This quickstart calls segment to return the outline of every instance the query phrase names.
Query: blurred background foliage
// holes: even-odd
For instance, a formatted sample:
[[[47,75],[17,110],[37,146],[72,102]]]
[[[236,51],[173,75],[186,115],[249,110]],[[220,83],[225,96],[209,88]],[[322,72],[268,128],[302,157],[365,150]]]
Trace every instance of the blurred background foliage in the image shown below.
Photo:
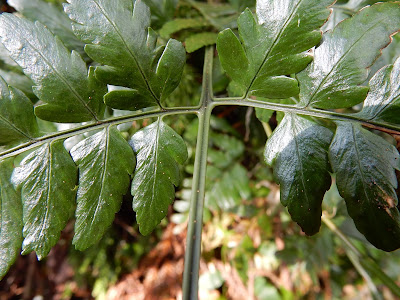
[[[252,108],[230,107],[217,107],[211,121],[210,148],[208,158],[206,204],[204,212],[203,253],[201,264],[200,299],[258,299],[262,300],[325,299],[400,299],[400,251],[386,253],[371,246],[357,230],[347,214],[345,206],[335,187],[326,194],[323,204],[323,223],[320,233],[308,238],[291,219],[286,209],[279,203],[279,186],[275,183],[271,169],[263,163],[263,150],[266,140],[281,119],[282,115],[270,112],[262,124],[258,121]],[[189,159],[182,170],[183,180],[177,191],[177,199],[160,226],[149,237],[140,236],[131,206],[132,197],[127,194],[113,224],[99,244],[84,252],[78,252],[72,248],[73,222],[62,233],[60,241],[45,260],[38,262],[34,254],[20,258],[0,284],[0,299],[180,299],[183,268],[184,248],[198,121],[194,117],[172,117],[166,120],[177,132],[183,135],[189,150]],[[204,46],[214,44],[218,32],[227,27],[236,28],[236,19],[245,6],[254,9],[255,0],[240,0],[196,2],[189,0],[144,0],[152,10],[154,27],[163,39],[173,37],[183,42],[189,54],[181,84],[167,101],[166,105],[183,106],[196,105],[200,96]],[[14,85],[26,92],[33,102],[37,101],[31,90],[32,83],[1,50],[0,75]],[[363,7],[378,2],[371,0],[341,0],[335,4],[330,20],[323,27],[328,30]],[[382,55],[371,69],[371,76],[384,65],[392,63],[400,53],[400,37],[395,34],[392,44],[384,50]],[[217,60],[214,64],[213,87],[216,94],[225,95],[229,82]],[[143,121],[118,126],[126,138],[152,120]],[[46,23],[46,16],[26,13],[26,17],[39,19],[55,32],[57,28]],[[58,11],[62,9],[63,0],[48,0]],[[16,11],[2,0],[0,9],[9,12]],[[54,130],[53,126],[42,121],[42,131]],[[80,48],[79,42],[69,39],[68,46]],[[122,111],[109,111],[116,116]]]

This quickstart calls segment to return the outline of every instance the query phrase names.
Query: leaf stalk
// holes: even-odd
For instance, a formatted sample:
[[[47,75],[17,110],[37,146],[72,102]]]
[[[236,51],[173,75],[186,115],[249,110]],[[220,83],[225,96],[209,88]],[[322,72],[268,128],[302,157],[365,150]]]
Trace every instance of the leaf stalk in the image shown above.
[[[213,108],[210,104],[212,100],[212,83],[213,47],[206,48],[203,78],[203,88],[198,115],[199,121],[198,136],[196,148],[196,153],[190,206],[185,257],[185,262],[183,278],[183,300],[198,300],[198,288],[199,272],[201,253],[201,239],[203,223],[203,212],[205,192],[205,187],[208,149],[209,139],[208,140],[211,113]]]

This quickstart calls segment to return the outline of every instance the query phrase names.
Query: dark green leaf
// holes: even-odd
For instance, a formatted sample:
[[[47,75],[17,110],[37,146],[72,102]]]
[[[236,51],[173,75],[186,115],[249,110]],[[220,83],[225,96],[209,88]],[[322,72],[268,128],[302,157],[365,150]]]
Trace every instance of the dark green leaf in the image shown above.
[[[40,118],[57,122],[78,122],[101,119],[104,110],[104,105],[101,98],[92,96],[93,92],[89,87],[89,80],[86,65],[77,52],[70,53],[58,38],[54,37],[49,30],[38,22],[34,23],[17,17],[13,15],[4,13],[0,18],[0,35],[3,43],[10,53],[12,58],[22,67],[25,74],[31,78],[36,85],[33,91],[45,104],[35,107],[35,114]]]
[[[270,98],[284,98],[298,94],[297,81],[291,77],[282,76],[302,71],[312,59],[312,55],[306,51],[318,44],[322,36],[319,29],[330,15],[328,7],[332,2],[332,0],[315,1],[311,0],[290,0],[276,1],[266,0],[257,2],[257,20],[248,8],[238,19],[239,34],[242,42],[236,37],[230,29],[225,30],[219,34],[217,46],[222,66],[233,80],[240,84],[244,93]]]
[[[274,166],[274,173],[278,182],[281,186],[281,201],[283,205],[287,206],[293,220],[297,222],[305,233],[309,235],[315,234],[319,230],[321,223],[321,205],[325,192],[330,188],[331,182],[331,178],[329,172],[328,149],[333,135],[331,131],[311,121],[293,114],[286,114],[284,118],[274,132],[267,142],[264,155],[267,164]]]
[[[397,181],[395,172],[400,166],[400,159],[397,149],[382,138],[364,129],[360,125],[344,122],[338,122],[336,133],[330,148],[329,156],[333,170],[336,174],[337,185],[340,195],[345,199],[348,211],[359,231],[377,248],[387,251],[391,251],[400,247],[400,215],[396,206],[398,201],[396,195]]]
[[[14,185],[21,191],[23,206],[23,215],[24,227],[23,232],[24,240],[22,248],[23,255],[35,250],[39,260],[46,256],[59,239],[61,230],[63,230],[75,207],[75,199],[76,191],[75,187],[77,179],[77,169],[69,154],[65,149],[61,140],[45,144],[27,156],[21,163],[20,167],[16,168],[13,174],[12,179]]]
[[[12,143],[30,140],[38,136],[38,126],[33,111],[33,106],[30,100],[19,90],[8,86],[6,82],[0,77],[0,145],[6,145]]]
[[[0,280],[5,275],[10,267],[15,261],[19,253],[23,239],[22,232],[23,227],[22,216],[22,205],[21,200],[15,191],[10,181],[11,176],[13,169],[13,159],[9,159],[0,162],[0,238]]]
[[[152,78],[152,85],[154,92],[158,95],[161,100],[165,100],[175,89],[179,84],[185,63],[186,58],[185,57],[186,54],[183,47],[181,43],[175,40],[170,39],[167,44],[162,54],[157,63],[157,66],[155,70],[155,77]]]
[[[179,164],[183,164],[188,156],[185,142],[176,132],[159,119],[158,121],[135,133],[130,142],[133,149],[137,156],[137,166],[132,184],[133,208],[136,212],[137,222],[139,224],[140,232],[144,235],[149,234],[160,222],[167,215],[168,206],[173,202],[175,195],[174,185],[177,186],[180,181],[180,175]]]
[[[326,33],[322,43],[314,52],[314,61],[297,76],[300,83],[300,95],[301,105],[323,108],[339,108],[350,107],[364,100],[369,88],[361,85],[368,78],[368,69],[380,54],[382,49],[389,44],[391,40],[390,36],[400,29],[400,5],[396,3],[382,3],[365,8],[351,18],[347,19],[339,24],[334,30]]]
[[[116,128],[117,127],[107,127],[101,131],[87,138],[79,143],[70,150],[71,154],[75,162],[79,168],[79,189],[78,187],[75,233],[73,243],[78,250],[82,250],[87,248],[94,244],[99,240],[115,218],[115,214],[120,208],[122,197],[129,188],[130,176],[133,172],[135,165],[135,158],[132,149]]]
[[[67,15],[51,3],[40,0],[8,0],[8,4],[14,7],[18,12],[31,21],[39,21],[43,24],[62,40],[68,49],[78,51],[81,55],[84,54],[83,47],[84,49],[84,45],[73,33],[71,23]]]
[[[185,52],[182,44],[174,40],[170,40],[165,47],[157,47],[157,37],[154,31],[150,28],[150,9],[140,0],[135,2],[128,0],[69,0],[70,4],[65,6],[66,11],[74,22],[73,27],[75,34],[87,43],[85,50],[92,59],[107,66],[97,67],[96,74],[100,79],[114,85],[125,86],[133,89],[153,105],[160,105],[160,101],[164,100],[179,84],[185,61]],[[126,99],[122,99],[124,103],[119,106],[129,107],[126,103]],[[109,96],[109,103],[117,103],[118,98],[111,101]],[[135,96],[132,101],[138,100]],[[131,107],[137,107],[133,103]]]
[[[170,21],[164,24],[163,26],[160,30],[160,35],[163,37],[169,37],[170,35],[183,29],[194,28],[202,27],[211,25],[209,23],[209,22],[202,18],[197,18],[183,19],[177,18],[175,19]]]
[[[400,123],[400,58],[398,58],[394,65],[385,67],[378,71],[370,81],[370,90],[368,96],[364,102],[364,106],[362,110],[359,114],[360,117],[370,120],[383,121],[395,123]]]

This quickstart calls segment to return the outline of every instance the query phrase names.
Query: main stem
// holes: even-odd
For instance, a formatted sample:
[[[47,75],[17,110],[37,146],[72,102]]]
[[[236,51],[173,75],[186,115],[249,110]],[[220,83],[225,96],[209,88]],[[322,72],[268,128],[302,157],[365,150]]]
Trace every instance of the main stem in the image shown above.
[[[212,90],[211,77],[213,58],[213,48],[206,49],[203,77],[203,87],[198,114],[199,121],[198,136],[196,150],[190,208],[187,235],[187,239],[185,257],[185,262],[183,278],[183,300],[194,300],[198,299],[198,286],[199,272],[201,253],[201,239],[203,223],[203,212],[205,192],[206,169],[207,165],[208,139],[211,113],[213,106],[211,105],[212,97]]]

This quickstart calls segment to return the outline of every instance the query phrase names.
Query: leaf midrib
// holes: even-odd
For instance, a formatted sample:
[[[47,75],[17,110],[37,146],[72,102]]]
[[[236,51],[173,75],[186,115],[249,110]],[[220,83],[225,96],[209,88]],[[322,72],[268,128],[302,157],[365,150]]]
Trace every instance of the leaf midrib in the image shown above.
[[[299,147],[297,139],[296,124],[294,123],[294,119],[292,115],[291,118],[291,125],[293,129],[295,145],[296,153],[297,154],[300,167],[301,177],[301,181],[304,189],[303,194],[305,196],[307,203],[308,207],[309,206],[311,202],[306,191],[306,187],[305,183],[303,166],[302,159],[301,155],[300,154]]]
[[[158,167],[158,159],[159,137],[161,124],[161,120],[159,118],[158,120],[156,135],[156,141],[154,147],[153,145],[153,149],[155,149],[155,155],[154,159],[155,161],[153,169],[154,171],[155,176],[153,176],[153,178],[152,183],[153,181],[152,188],[152,194],[150,206],[151,208],[154,202],[154,198],[155,192],[156,182],[155,178],[157,177]]]
[[[123,37],[117,25],[110,19],[106,13],[106,12],[97,1],[98,0],[93,0],[93,1],[102,13],[104,16],[112,26],[121,40],[123,44],[128,51],[128,52],[131,56],[135,62],[142,77],[146,85],[152,96],[156,101],[159,106],[161,106],[160,103],[160,99],[156,96],[151,87],[149,81],[144,72],[135,55],[130,48]]]
[[[50,190],[52,180],[52,176],[50,175],[52,171],[52,163],[53,157],[52,152],[51,143],[47,144],[48,150],[48,154],[50,163],[49,164],[46,171],[47,184],[46,195],[46,202],[45,200],[46,206],[44,218],[42,222],[38,240],[40,245],[40,250],[42,250],[44,246],[48,244],[45,242],[41,242],[46,239],[43,239],[44,235],[44,229],[46,224],[49,217],[50,205],[51,201]],[[35,251],[37,252],[39,256],[41,256],[40,251],[39,252],[35,246]]]
[[[105,146],[105,150],[103,162],[104,168],[103,172],[101,172],[101,186],[99,194],[99,202],[97,202],[96,209],[92,218],[91,219],[90,227],[89,232],[93,231],[92,230],[94,220],[95,220],[99,210],[100,205],[100,201],[104,201],[103,200],[102,196],[104,187],[106,185],[105,180],[105,175],[107,171],[107,166],[109,147],[108,148],[109,143],[110,133],[110,126],[105,129],[106,133]]]
[[[354,124],[351,124],[352,132],[353,143],[355,151],[356,151],[357,159],[356,159],[359,173],[362,180],[361,180],[363,188],[363,191],[365,195],[369,203],[370,201],[369,197],[366,191],[366,183],[364,175],[362,169],[361,163],[362,156],[360,156],[360,154],[355,136]]]

